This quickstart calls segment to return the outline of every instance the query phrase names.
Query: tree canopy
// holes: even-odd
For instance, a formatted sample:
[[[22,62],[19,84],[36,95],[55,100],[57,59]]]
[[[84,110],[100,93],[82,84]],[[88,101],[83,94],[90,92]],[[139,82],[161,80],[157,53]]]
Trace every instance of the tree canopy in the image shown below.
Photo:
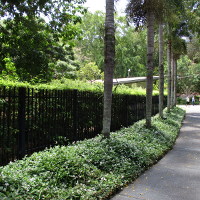
[[[76,70],[77,64],[73,62],[74,58],[72,48],[73,44],[72,39],[79,37],[80,31],[75,25],[77,23],[81,21],[81,15],[86,12],[85,8],[80,5],[84,2],[83,0],[67,1],[61,0],[57,1],[53,0],[49,1],[45,0],[39,0],[27,1],[29,0],[13,1],[1,1],[0,8],[0,13],[3,18],[2,18],[0,26],[1,33],[0,34],[0,46],[1,52],[0,59],[1,57],[0,63],[2,70],[5,69],[5,65],[4,58],[9,57],[16,67],[16,72],[21,80],[27,80],[29,81],[36,78],[47,82],[57,75],[53,72],[59,72],[58,66],[65,66],[66,70],[72,69],[72,71]],[[70,78],[75,77],[74,75],[68,77]]]
[[[99,77],[104,71],[104,33],[105,13],[100,11],[93,13],[86,12],[83,4],[86,0],[16,0],[1,0],[0,3],[0,72],[1,76],[22,81],[40,81],[45,82],[64,77],[75,79],[87,79],[86,71],[96,71]],[[149,1],[135,0],[129,0],[127,6],[127,16],[119,16],[116,12],[115,17],[115,38],[116,42],[115,55],[115,63],[114,78],[122,78],[130,76],[146,76],[145,66],[147,61],[146,56],[147,51],[146,44],[146,40],[147,30],[145,25],[147,20],[146,13],[150,8],[155,15],[155,33],[157,32],[158,24],[162,22],[164,30],[164,69],[166,74],[167,69],[166,64],[166,43],[169,38],[172,42],[173,53],[179,58],[186,62],[183,58],[186,54],[192,64],[189,66],[198,66],[199,62],[199,48],[200,40],[199,19],[200,15],[199,8],[199,1],[193,0],[186,0],[182,1],[174,0],[153,0],[151,5]],[[156,33],[155,38],[154,75],[158,75],[158,67],[159,63],[158,50],[158,36]],[[198,77],[195,78],[197,85],[199,81]]]

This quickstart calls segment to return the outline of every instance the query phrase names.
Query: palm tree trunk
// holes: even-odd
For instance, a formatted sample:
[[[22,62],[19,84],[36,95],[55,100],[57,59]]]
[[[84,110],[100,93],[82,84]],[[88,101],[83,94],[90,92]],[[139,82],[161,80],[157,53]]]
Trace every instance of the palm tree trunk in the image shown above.
[[[172,52],[171,53],[171,107],[175,106],[174,105],[174,80],[175,82],[174,77],[174,56]]]
[[[175,59],[174,64],[174,81],[175,79],[174,84],[174,106],[176,106],[177,102],[177,59]]]
[[[104,79],[104,99],[103,118],[103,128],[102,133],[105,139],[110,137],[111,116],[111,114],[112,96],[113,78],[114,69],[115,61],[115,37],[114,18],[114,0],[106,0],[106,11],[105,30],[105,48],[104,52],[105,56],[104,64],[105,62]]]
[[[146,90],[146,125],[148,128],[151,127],[151,123],[152,107],[152,100],[153,82],[153,70],[154,68],[153,63],[154,45],[154,14],[152,11],[148,11],[147,14],[147,71]]]
[[[169,39],[168,44],[167,54],[168,58],[168,91],[167,106],[167,111],[170,112],[171,106],[171,42]]]
[[[160,22],[159,27],[159,115],[162,119],[163,117],[163,109],[164,93],[164,73],[163,56],[163,42],[164,44],[163,39],[163,26]]]

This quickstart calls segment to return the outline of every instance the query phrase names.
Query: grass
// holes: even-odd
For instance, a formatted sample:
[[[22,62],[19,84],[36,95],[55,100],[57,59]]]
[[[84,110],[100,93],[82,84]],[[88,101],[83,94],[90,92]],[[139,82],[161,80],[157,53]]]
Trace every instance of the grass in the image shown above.
[[[107,139],[103,140],[101,135],[89,140],[85,140],[69,146],[59,146],[43,151],[34,154],[21,160],[11,163],[6,166],[0,168],[0,200],[25,200],[29,199],[36,200],[42,199],[61,200],[65,199],[72,200],[101,200],[106,199],[111,195],[141,174],[145,170],[151,166],[161,158],[173,145],[178,135],[185,112],[179,108],[175,108],[169,113],[165,113],[166,120],[161,119],[157,116],[152,118],[152,129],[146,129],[144,120],[139,121],[132,126],[120,130],[111,134],[111,139]]]

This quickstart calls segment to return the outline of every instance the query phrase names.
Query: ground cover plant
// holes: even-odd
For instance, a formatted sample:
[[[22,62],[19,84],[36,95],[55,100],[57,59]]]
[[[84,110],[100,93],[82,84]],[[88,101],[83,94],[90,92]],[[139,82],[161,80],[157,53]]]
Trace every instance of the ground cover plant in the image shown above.
[[[34,199],[35,200],[44,199],[61,200],[65,199],[74,200],[93,200],[106,199],[122,187],[139,176],[142,172],[160,159],[173,145],[179,132],[185,111],[177,107],[172,109],[170,113],[164,112],[164,117],[167,119],[162,119],[157,116],[152,118],[152,129],[146,129],[144,119],[127,128],[125,128],[111,134],[111,139],[102,140],[102,136],[100,135],[92,139],[81,141],[69,146],[59,146],[37,153],[18,161],[11,163],[6,166],[0,168],[0,199],[5,200],[11,199],[16,200]]]

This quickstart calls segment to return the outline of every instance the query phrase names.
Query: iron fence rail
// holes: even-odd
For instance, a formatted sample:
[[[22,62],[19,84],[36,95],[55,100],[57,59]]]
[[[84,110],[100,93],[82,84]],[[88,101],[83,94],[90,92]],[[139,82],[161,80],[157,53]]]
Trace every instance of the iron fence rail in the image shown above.
[[[97,93],[74,90],[39,90],[27,88],[12,88],[0,87],[0,165],[4,165],[16,159],[21,159],[25,155],[29,155],[34,152],[39,151],[52,146],[66,144],[76,141],[94,137],[100,133],[102,129],[103,98],[102,93]],[[145,97],[141,96],[125,95],[113,95],[111,132],[118,130],[122,127],[128,126],[145,117]],[[152,115],[158,114],[158,96],[154,96],[153,99]]]

